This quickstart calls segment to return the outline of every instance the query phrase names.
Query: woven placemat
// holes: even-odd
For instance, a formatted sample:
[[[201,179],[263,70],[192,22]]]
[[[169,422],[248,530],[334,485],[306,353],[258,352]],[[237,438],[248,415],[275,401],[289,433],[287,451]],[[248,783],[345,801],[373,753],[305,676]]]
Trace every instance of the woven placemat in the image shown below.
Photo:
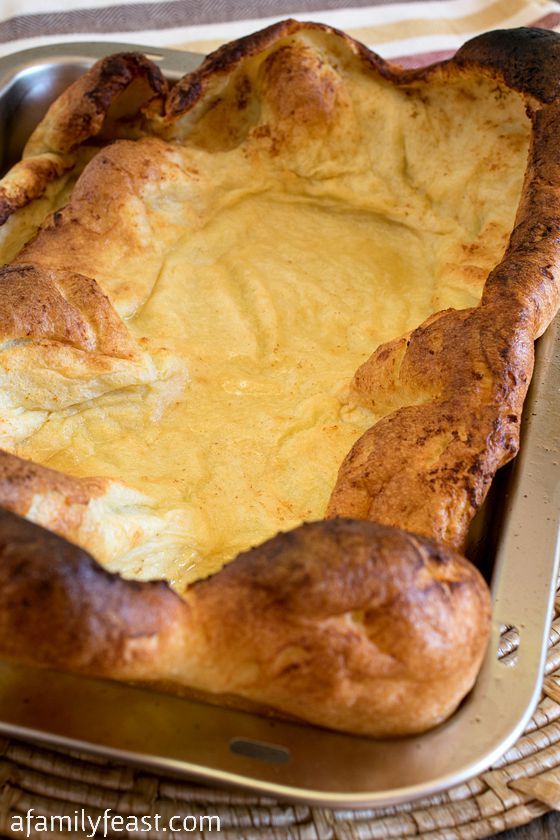
[[[354,810],[314,808],[299,804],[292,805],[232,790],[219,790],[162,776],[85,754],[45,748],[10,739],[0,739],[0,833],[8,838],[26,836],[12,827],[32,808],[35,815],[75,817],[82,808],[94,820],[107,809],[123,817],[159,814],[163,826],[171,816],[186,817],[213,815],[220,817],[220,833],[189,830],[195,821],[187,823],[189,831],[170,835],[176,837],[211,837],[278,840],[368,840],[372,838],[421,837],[430,840],[466,840],[485,837],[526,823],[552,809],[560,808],[560,593],[558,593],[551,627],[545,679],[540,703],[523,736],[488,772],[445,793],[397,807]],[[499,654],[506,659],[516,656],[517,637],[511,630],[503,635]],[[152,830],[139,833],[120,831],[110,837],[168,838],[169,832]],[[30,837],[69,837],[68,833],[32,831]],[[72,836],[85,837],[87,832],[76,831]]]

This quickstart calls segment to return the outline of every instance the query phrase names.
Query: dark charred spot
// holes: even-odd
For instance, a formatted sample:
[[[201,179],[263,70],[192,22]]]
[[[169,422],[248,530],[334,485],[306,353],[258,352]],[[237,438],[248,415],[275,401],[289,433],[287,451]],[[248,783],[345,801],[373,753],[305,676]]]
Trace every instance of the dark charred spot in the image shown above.
[[[556,33],[544,29],[523,27],[513,30],[502,29],[485,33],[473,39],[460,48],[454,59],[458,65],[479,65],[499,72],[508,86],[516,90],[532,95],[543,102],[550,103],[557,97],[559,91],[560,67],[560,39]]]
[[[8,200],[4,195],[0,195],[0,225],[2,225],[6,222],[13,212],[17,209],[16,202]]]
[[[189,84],[186,88],[179,84],[173,89],[172,96],[172,102],[171,115],[175,116],[183,113],[189,110],[200,98],[203,92],[203,86],[199,77],[188,77]]]
[[[246,76],[242,76],[238,83],[237,88],[236,106],[238,110],[243,110],[247,107],[251,90],[251,85],[249,80]]]

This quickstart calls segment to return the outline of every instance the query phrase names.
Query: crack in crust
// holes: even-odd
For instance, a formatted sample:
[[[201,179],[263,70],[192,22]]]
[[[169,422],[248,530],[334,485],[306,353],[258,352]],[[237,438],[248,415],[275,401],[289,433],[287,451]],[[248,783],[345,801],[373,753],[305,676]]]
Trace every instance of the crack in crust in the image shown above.
[[[6,657],[152,684],[181,692],[190,689],[233,702],[247,703],[322,725],[373,735],[402,734],[426,730],[450,714],[472,686],[487,645],[490,623],[489,592],[478,571],[456,553],[497,469],[517,452],[521,411],[533,365],[533,342],[545,329],[559,305],[560,156],[556,142],[560,126],[558,91],[560,40],[550,33],[522,30],[505,35],[491,32],[465,45],[454,59],[421,70],[401,71],[330,27],[286,21],[220,49],[166,95],[165,84],[149,60],[123,55],[102,61],[61,97],[32,137],[23,162],[0,187],[0,219],[37,197],[48,181],[75,165],[75,150],[94,135],[101,142],[145,130],[179,142],[205,114],[217,113],[215,148],[227,148],[239,126],[220,117],[219,95],[227,82],[258,54],[271,78],[282,84],[280,107],[296,112],[301,102],[285,81],[291,73],[289,39],[325,39],[336,54],[350,54],[364,69],[396,85],[424,85],[448,72],[482,73],[523,93],[534,121],[530,158],[515,226],[505,257],[487,279],[481,304],[475,309],[439,312],[407,336],[380,347],[356,373],[353,386],[360,399],[385,417],[362,437],[342,465],[326,519],[280,535],[243,554],[217,574],[190,587],[182,601],[163,583],[135,583],[107,573],[83,550],[25,520],[35,497],[50,493],[52,504],[44,524],[71,539],[78,537],[85,509],[107,492],[103,481],[73,479],[3,453],[0,459],[0,502],[11,511],[0,512],[0,650]],[[51,264],[32,242],[14,265],[3,270],[0,333],[4,340],[64,346],[106,360],[137,361],[137,351],[114,306],[91,278]],[[329,69],[300,67],[300,81],[323,85],[315,105],[329,107]],[[238,120],[250,120],[247,90],[240,73],[236,103]],[[45,236],[59,224],[77,227],[70,208],[50,220]],[[298,131],[313,131],[313,113],[298,121]],[[267,62],[267,54],[282,41],[287,51]],[[114,102],[140,80],[127,105]],[[280,135],[269,138],[271,155],[281,146]],[[111,165],[111,148],[94,165]]]

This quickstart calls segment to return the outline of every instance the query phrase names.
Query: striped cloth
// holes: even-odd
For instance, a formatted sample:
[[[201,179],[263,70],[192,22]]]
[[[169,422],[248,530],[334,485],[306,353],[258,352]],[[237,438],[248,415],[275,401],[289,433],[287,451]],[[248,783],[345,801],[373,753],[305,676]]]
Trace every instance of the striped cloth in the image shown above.
[[[165,0],[161,2],[140,2],[134,0],[35,0],[0,0],[0,55],[51,42],[85,41],[98,40],[183,48],[206,53],[223,43],[288,16],[304,20],[316,20],[341,28],[388,58],[407,66],[426,64],[451,55],[465,40],[487,29],[532,26],[560,29],[560,3],[556,0],[439,0],[399,2],[392,0],[376,3],[371,0],[218,0]]]

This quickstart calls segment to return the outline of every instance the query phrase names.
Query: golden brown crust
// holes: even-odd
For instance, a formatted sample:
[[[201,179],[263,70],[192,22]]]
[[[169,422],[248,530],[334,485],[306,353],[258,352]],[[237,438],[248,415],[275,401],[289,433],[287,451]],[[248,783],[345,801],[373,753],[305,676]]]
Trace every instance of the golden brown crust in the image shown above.
[[[192,586],[183,602],[162,582],[140,584],[106,573],[84,551],[38,527],[0,511],[0,636],[3,656],[79,670],[91,674],[140,680],[167,687],[190,685],[199,692],[231,693],[309,721],[334,728],[348,728],[348,708],[352,709],[353,731],[379,735],[421,731],[448,716],[473,684],[485,647],[490,607],[488,591],[481,576],[466,560],[426,540],[372,523],[339,520],[307,524],[243,554],[217,576]],[[43,622],[50,615],[47,634]],[[461,614],[460,626],[453,618]]]
[[[457,549],[464,547],[469,524],[484,499],[496,470],[517,454],[523,404],[532,373],[534,340],[544,332],[560,305],[559,239],[560,201],[556,185],[560,182],[560,155],[554,139],[560,129],[560,106],[556,103],[534,114],[534,131],[523,193],[510,243],[502,261],[488,277],[480,306],[474,310],[441,312],[407,336],[380,347],[356,373],[353,385],[361,400],[386,416],[360,439],[344,461],[329,504],[327,516],[353,516],[393,525],[435,538]]]
[[[488,589],[479,574],[467,561],[427,540],[376,524],[339,519],[304,525],[243,554],[213,578],[194,584],[186,598],[193,611],[192,618],[207,640],[202,673],[193,684],[215,692],[221,689],[283,710],[293,715],[328,727],[347,728],[347,708],[352,707],[353,731],[378,735],[417,732],[447,717],[473,684],[486,645],[490,611]]]
[[[0,495],[4,509],[21,517],[30,517],[47,522],[49,529],[78,544],[90,502],[104,495],[108,488],[108,480],[100,478],[82,478],[72,477],[20,458],[0,449]],[[38,504],[45,508],[44,512],[33,515],[33,510]]]
[[[28,141],[24,154],[26,158],[50,152],[64,155],[75,151],[79,145],[98,135],[105,129],[112,139],[115,134],[115,122],[133,117],[137,120],[139,110],[149,104],[153,107],[153,100],[162,98],[167,90],[167,84],[158,67],[143,55],[135,53],[123,53],[109,56],[99,61],[63,93],[53,104]]]
[[[125,135],[134,132],[134,119],[138,122],[140,108],[145,107],[157,113],[158,104],[167,91],[167,84],[158,67],[139,53],[123,53],[102,59],[56,100],[29,139],[23,157],[2,180],[0,187],[0,226],[4,223],[12,214],[43,195],[48,185],[73,169],[77,162],[76,151],[85,142],[95,137],[101,145],[106,137],[111,139],[122,131]]]
[[[485,285],[481,304],[490,317],[506,306],[512,310],[511,319],[535,339],[542,335],[557,311],[560,303],[560,269],[558,264],[560,219],[560,200],[557,185],[560,178],[560,151],[556,142],[557,133],[560,127],[560,102],[556,101],[532,114],[533,132],[524,185],[514,227],[507,250],[503,259],[490,274]]]
[[[303,32],[309,35],[319,34],[335,43],[338,51],[352,54],[371,71],[396,84],[424,83],[447,73],[449,68],[460,68],[466,71],[484,72],[501,80],[510,88],[528,96],[531,101],[548,104],[556,100],[560,92],[560,46],[556,33],[549,30],[524,27],[487,32],[470,40],[461,47],[453,58],[424,67],[405,69],[383,58],[340,30],[323,24],[287,19],[223,46],[207,56],[198,69],[187,75],[172,88],[165,102],[164,113],[167,120],[172,123],[192,110],[213,106],[223,86],[223,78],[233,75],[250,58],[266,51],[270,46]]]
[[[153,674],[159,651],[177,631],[186,606],[161,582],[142,584],[122,579],[106,572],[85,552],[64,539],[5,511],[0,511],[0,633],[3,656],[25,661],[45,663],[101,675],[141,677],[147,662],[149,674]],[[31,476],[31,483],[35,485],[39,477]]]
[[[318,24],[303,25],[294,20],[288,19],[220,47],[206,58],[197,69],[180,80],[173,86],[165,103],[164,114],[167,122],[172,123],[199,104],[205,107],[212,105],[214,90],[218,93],[223,77],[228,78],[250,57],[262,52],[283,38],[297,32],[303,28],[312,30],[335,31]],[[244,108],[242,100],[238,103]]]
[[[154,191],[153,204],[157,203],[157,192],[166,181],[165,175],[172,181],[176,168],[170,152],[159,138],[146,138],[140,144],[123,139],[100,151],[77,180],[69,203],[50,217],[41,229],[39,239],[31,240],[20,252],[15,263],[32,264],[38,269],[52,269],[75,273],[79,265],[80,274],[99,280],[120,316],[130,316],[150,293],[154,280],[148,267],[164,248],[178,221],[165,218],[158,226],[158,217],[150,218],[150,210],[138,194],[138,185]],[[126,260],[134,260],[138,267],[136,284],[115,282],[115,266]],[[165,161],[167,171],[161,171]],[[121,331],[128,332],[121,323]]]
[[[485,496],[496,470],[513,457],[518,449],[521,412],[533,365],[533,335],[511,323],[511,310],[477,310],[447,311],[406,337],[379,348],[357,372],[353,384],[361,400],[379,413],[388,414],[360,438],[343,463],[328,508],[328,516],[354,516],[388,524],[431,537],[457,549],[464,548],[468,527]]]
[[[23,340],[46,340],[64,343],[84,351],[95,352],[117,357],[129,358],[134,355],[135,347],[122,321],[116,314],[108,298],[101,290],[95,280],[69,271],[41,269],[31,264],[18,263],[0,268],[0,292],[2,296],[2,306],[0,310],[0,335],[4,341]]]
[[[458,65],[465,68],[480,67],[496,72],[510,88],[517,90],[542,103],[549,104],[555,101],[560,93],[560,43],[555,32],[546,29],[522,27],[515,30],[508,29],[486,32],[468,42],[460,48],[452,60]]]
[[[557,37],[540,41],[527,30],[513,35],[514,59],[504,57],[502,36],[483,36],[462,49],[455,60],[416,71],[401,71],[330,27],[286,21],[221,49],[172,89],[161,108],[162,87],[150,65],[120,57],[111,84],[109,63],[89,73],[55,105],[32,139],[29,153],[71,153],[92,134],[120,136],[119,113],[107,119],[113,99],[140,75],[150,89],[140,95],[152,132],[173,140],[196,136],[197,123],[213,127],[204,149],[222,150],[250,129],[253,112],[243,73],[244,62],[263,56],[262,91],[279,129],[266,135],[270,154],[289,153],[291,145],[327,126],[338,96],[331,72],[299,45],[297,38],[325,39],[337,55],[394,84],[422,85],[451,73],[481,73],[521,90],[531,108],[534,128],[531,156],[516,225],[506,256],[488,279],[480,307],[438,313],[413,332],[378,349],[355,375],[355,392],[384,418],[356,444],[342,467],[329,510],[334,519],[303,526],[242,554],[221,572],[189,588],[183,602],[162,583],[136,584],[104,572],[90,556],[51,534],[6,513],[0,516],[0,651],[7,656],[121,678],[238,697],[322,725],[377,735],[416,732],[431,727],[451,713],[474,682],[489,634],[489,593],[480,575],[450,547],[462,547],[468,525],[486,493],[495,470],[513,456],[518,446],[521,409],[532,369],[533,343],[558,308],[558,192]],[[135,311],[147,292],[111,287],[110,264],[123,256],[109,244],[101,292],[92,269],[105,236],[132,207],[138,170],[144,183],[157,184],[158,172],[150,167],[150,154],[159,154],[172,177],[173,160],[160,139],[148,138],[137,144],[123,140],[100,153],[84,173],[67,208],[55,216],[3,276],[7,292],[0,304],[0,335],[7,341],[51,342],[87,354],[131,358],[136,351],[120,317]],[[37,498],[55,497],[46,522],[70,538],[79,534],[88,504],[106,493],[104,482],[81,483],[5,454],[1,457],[0,500],[15,513],[26,515]],[[221,92],[232,81],[235,109],[220,110]]]
[[[5,223],[10,216],[17,211],[43,195],[49,183],[59,178],[74,166],[74,161],[70,156],[64,157],[53,154],[45,154],[18,162],[2,180],[0,187],[0,225]]]

